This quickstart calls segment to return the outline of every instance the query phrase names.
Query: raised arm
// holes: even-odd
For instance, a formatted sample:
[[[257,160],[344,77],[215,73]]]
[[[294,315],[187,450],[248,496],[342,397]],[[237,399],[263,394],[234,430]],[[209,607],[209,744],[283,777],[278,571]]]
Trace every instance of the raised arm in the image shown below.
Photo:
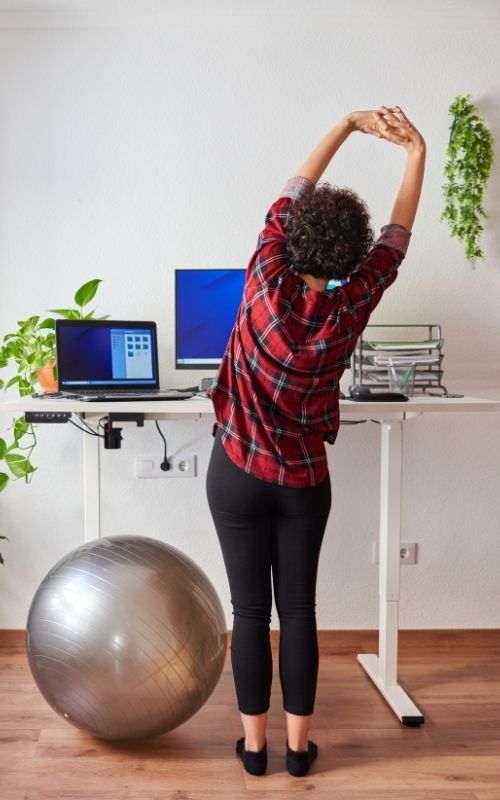
[[[424,174],[426,149],[425,142],[418,130],[413,126],[399,106],[391,107],[382,106],[378,111],[355,111],[342,118],[323,138],[310,154],[295,175],[305,177],[315,183],[319,180],[335,154],[351,133],[358,131],[371,134],[377,137],[402,146],[407,152],[407,161],[401,185],[396,198],[390,220],[391,224],[402,224],[407,230],[411,230],[415,217],[420,197]]]
[[[409,232],[412,228],[419,202],[423,181],[425,165],[426,149],[425,141],[417,129],[413,126],[404,113],[399,107],[388,108],[382,107],[380,111],[374,112],[375,130],[368,131],[380,137],[402,145],[407,153],[407,160],[401,184],[395,201],[389,223],[403,225]]]
[[[315,183],[320,179],[335,154],[351,133],[358,131],[369,133],[375,133],[375,128],[377,124],[376,111],[354,111],[343,118],[329,131],[312,151],[295,175],[307,178]],[[399,131],[394,130],[392,126],[386,130],[385,135],[379,134],[379,138],[389,138],[396,143],[401,144],[405,141]]]

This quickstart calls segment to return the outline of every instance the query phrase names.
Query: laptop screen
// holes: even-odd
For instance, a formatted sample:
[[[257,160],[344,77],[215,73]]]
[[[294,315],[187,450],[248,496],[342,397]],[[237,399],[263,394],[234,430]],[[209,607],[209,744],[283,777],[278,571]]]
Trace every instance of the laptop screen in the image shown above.
[[[56,320],[56,346],[59,390],[76,391],[83,389],[159,389],[156,326],[154,322],[140,322],[97,320]]]

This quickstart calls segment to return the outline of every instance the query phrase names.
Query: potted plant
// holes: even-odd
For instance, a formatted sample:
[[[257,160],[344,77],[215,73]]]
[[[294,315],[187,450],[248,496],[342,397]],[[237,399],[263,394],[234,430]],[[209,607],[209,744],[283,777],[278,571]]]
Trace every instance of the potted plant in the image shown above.
[[[57,391],[57,375],[55,355],[55,317],[32,316],[19,322],[16,330],[5,335],[0,350],[0,369],[15,365],[16,373],[6,381],[0,380],[0,388],[6,390],[16,385],[21,397],[31,395],[39,386],[44,391]],[[31,462],[31,456],[36,443],[35,426],[26,422],[23,415],[14,420],[10,429],[13,440],[9,443],[0,437],[0,461],[5,463],[4,472],[0,463],[0,492],[4,490],[8,484],[9,480],[23,478],[28,483],[36,469]],[[67,319],[90,319],[94,317],[95,309],[89,311],[85,309],[95,296],[101,279],[93,279],[79,288],[73,298],[77,308],[63,309],[53,309],[48,312]],[[4,562],[0,553],[0,563]]]
[[[0,368],[7,367],[13,360],[17,365],[17,373],[6,383],[0,380],[0,388],[7,389],[17,384],[20,396],[32,395],[38,382],[44,390],[57,389],[57,377],[55,363],[55,318],[49,317],[33,316],[18,322],[17,331],[4,335],[3,344],[0,350]],[[77,308],[67,309],[52,309],[51,313],[67,319],[92,319],[96,309],[84,313],[84,309],[94,298],[101,280],[93,279],[79,288],[74,297]]]

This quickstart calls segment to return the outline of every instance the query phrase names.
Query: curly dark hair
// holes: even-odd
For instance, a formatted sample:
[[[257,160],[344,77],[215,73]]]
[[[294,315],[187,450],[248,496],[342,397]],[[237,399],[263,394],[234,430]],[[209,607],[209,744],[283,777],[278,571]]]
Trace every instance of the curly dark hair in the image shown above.
[[[370,213],[365,203],[352,189],[340,188],[323,183],[297,201],[292,210],[286,228],[287,248],[294,270],[300,274],[309,274],[316,278],[339,279],[349,276],[360,266],[373,244],[374,234],[370,224]]]

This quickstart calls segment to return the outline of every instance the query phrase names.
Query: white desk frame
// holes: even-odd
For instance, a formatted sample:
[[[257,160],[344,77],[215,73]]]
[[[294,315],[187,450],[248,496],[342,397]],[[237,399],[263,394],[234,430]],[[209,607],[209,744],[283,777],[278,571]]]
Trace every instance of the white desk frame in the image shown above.
[[[356,402],[345,400],[340,402],[341,420],[373,420],[381,424],[380,554],[379,575],[379,654],[358,654],[357,659],[402,723],[409,726],[417,726],[424,722],[424,716],[397,682],[400,573],[401,495],[402,465],[402,431],[404,422],[427,413],[474,412],[500,412],[500,401],[474,398],[447,398],[423,396],[411,398],[408,402],[398,403]],[[28,399],[0,403],[0,411],[18,415],[28,410],[59,411],[72,411],[91,423],[109,413],[142,413],[145,420],[198,418],[202,415],[213,415],[212,402],[206,399],[194,398],[190,400],[161,402],[93,403],[55,399]],[[100,439],[87,434],[84,438],[84,530],[86,542],[100,537]]]

